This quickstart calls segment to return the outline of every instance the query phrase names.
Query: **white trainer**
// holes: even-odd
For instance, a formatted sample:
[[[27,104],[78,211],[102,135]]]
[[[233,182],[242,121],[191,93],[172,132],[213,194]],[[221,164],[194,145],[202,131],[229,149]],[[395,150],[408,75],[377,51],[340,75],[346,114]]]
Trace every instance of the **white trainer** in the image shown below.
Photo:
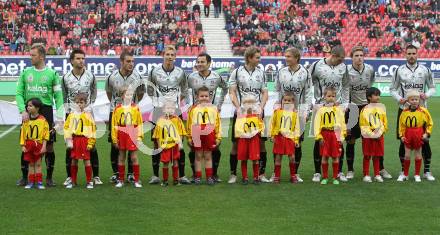
[[[363,178],[363,182],[370,183],[372,182],[371,176],[364,176]]]
[[[71,182],[64,187],[67,189],[72,189],[73,187],[73,183]]]
[[[103,183],[100,178],[101,177],[97,176],[93,178],[93,183],[96,185],[102,185]]]
[[[150,184],[159,184],[160,182],[160,178],[154,175],[153,175],[150,180],[149,183]]]
[[[424,173],[423,177],[429,181],[435,181],[435,177],[430,173],[432,172],[428,172]]]
[[[142,188],[142,184],[138,181],[137,181],[135,182],[134,183],[134,187],[137,188]]]
[[[66,186],[72,183],[71,177],[67,177],[63,184],[65,186]]]
[[[353,179],[354,177],[354,172],[352,171],[348,171],[346,177],[348,179]]]
[[[302,178],[301,179],[299,174],[297,174],[295,175],[297,180],[299,183],[303,183],[304,181]]]
[[[420,175],[414,175],[414,178],[415,182],[421,182],[421,178]]]
[[[402,182],[408,180],[408,177],[403,174],[400,174],[397,180],[398,182]]]
[[[347,182],[348,181],[346,177],[343,172],[340,172],[338,175],[339,180],[342,182]]]
[[[230,177],[228,181],[229,184],[232,184],[236,183],[237,179],[237,176],[235,175],[230,175]]]
[[[259,181],[263,183],[270,183],[271,181],[264,176],[266,175],[260,175],[259,177]]]
[[[392,175],[388,173],[385,169],[383,169],[380,171],[380,175],[385,179],[392,179]]]
[[[94,187],[94,186],[93,182],[88,182],[86,186],[87,189],[93,189]]]
[[[190,184],[191,184],[191,182],[186,176],[182,176],[184,177],[179,178],[179,183],[183,184],[187,184],[185,185]]]
[[[315,173],[313,176],[312,181],[315,182],[320,182],[321,180],[321,174],[319,173]]]
[[[117,184],[114,186],[117,188],[122,188],[124,184],[123,182],[118,180]]]
[[[384,181],[382,177],[383,176],[378,175],[377,174],[374,178],[375,181],[381,183],[385,182]]]
[[[274,182],[275,177],[275,173],[272,173],[271,178],[269,180],[270,182]]]

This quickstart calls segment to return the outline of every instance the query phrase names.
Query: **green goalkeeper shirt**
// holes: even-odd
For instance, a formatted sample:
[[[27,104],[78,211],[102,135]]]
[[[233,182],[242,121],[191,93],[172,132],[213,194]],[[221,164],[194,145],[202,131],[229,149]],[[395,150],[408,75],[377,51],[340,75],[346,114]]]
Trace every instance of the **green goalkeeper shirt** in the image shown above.
[[[50,68],[46,67],[42,70],[38,70],[34,67],[29,67],[24,70],[21,74],[18,81],[17,86],[16,100],[19,111],[21,114],[25,109],[26,105],[25,102],[31,98],[38,98],[46,105],[53,106],[53,102],[54,98],[57,111],[57,117],[63,118],[64,113],[63,100],[63,96],[61,87],[60,78],[56,71]]]

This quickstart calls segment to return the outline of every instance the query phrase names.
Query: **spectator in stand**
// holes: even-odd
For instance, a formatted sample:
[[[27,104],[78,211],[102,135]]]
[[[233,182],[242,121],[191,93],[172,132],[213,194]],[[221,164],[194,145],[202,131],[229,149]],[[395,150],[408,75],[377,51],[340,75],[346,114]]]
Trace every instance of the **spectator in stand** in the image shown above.
[[[211,0],[203,0],[204,10],[205,17],[209,17],[210,10]]]

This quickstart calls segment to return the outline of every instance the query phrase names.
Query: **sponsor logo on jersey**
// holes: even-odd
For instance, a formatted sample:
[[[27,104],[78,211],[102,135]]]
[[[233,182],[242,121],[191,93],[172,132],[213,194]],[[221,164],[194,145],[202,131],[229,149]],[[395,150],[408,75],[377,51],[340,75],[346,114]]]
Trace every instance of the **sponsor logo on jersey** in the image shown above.
[[[359,85],[355,86],[352,86],[352,90],[355,91],[363,91],[368,89],[370,87],[367,85]]]
[[[286,92],[292,92],[299,93],[301,92],[301,88],[289,85],[290,86],[284,85],[283,86],[283,90]]]
[[[38,125],[29,125],[29,127],[30,133],[27,134],[27,139],[38,139],[39,135],[39,132]],[[30,134],[30,136],[28,135]]]
[[[245,92],[251,92],[259,95],[261,93],[261,89],[257,88],[247,87],[240,87],[240,91]]]
[[[291,116],[287,116],[283,115],[281,118],[280,127],[280,129],[289,130],[291,130],[292,126],[292,120]]]
[[[72,121],[73,130],[78,130],[78,126],[80,125],[80,133],[83,133],[84,123],[83,124],[83,119],[79,118],[78,120],[78,118],[74,118]]]
[[[132,125],[133,123],[133,118],[131,113],[129,112],[125,113],[121,113],[120,117],[119,118],[119,125]]]
[[[336,121],[335,113],[332,111],[329,112],[324,112],[323,116],[322,117],[322,123],[325,125],[328,119],[328,123],[331,124],[334,119]]]
[[[417,125],[417,120],[415,116],[408,116],[405,121],[406,126],[409,127],[416,127]]]
[[[29,85],[27,88],[28,91],[31,92],[39,92],[46,93],[48,92],[48,88],[46,87],[35,85]]]
[[[255,122],[252,121],[244,123],[243,128],[244,133],[251,133],[258,130],[257,128],[257,124],[256,126]]]
[[[378,112],[373,113],[375,114],[371,113],[369,114],[369,118],[368,116],[370,126],[373,127],[377,126],[378,123],[380,123],[380,116]]]
[[[163,125],[162,130],[162,139],[165,139],[166,137],[170,138],[169,137],[177,138],[177,132],[175,126],[172,124],[168,124],[170,125]],[[171,135],[172,134],[174,135]]]
[[[209,112],[203,111],[205,112],[198,112],[197,115],[196,120],[197,122],[195,123],[200,124],[204,124],[211,123],[210,117],[208,113]]]
[[[411,83],[407,83],[409,84],[405,84],[404,87],[406,89],[423,89],[423,84]]]
[[[329,87],[338,88],[341,84],[340,82],[336,82],[328,81],[330,82],[324,81],[324,87]]]
[[[178,92],[179,90],[179,88],[177,87],[160,86],[159,86],[159,91],[163,93]]]

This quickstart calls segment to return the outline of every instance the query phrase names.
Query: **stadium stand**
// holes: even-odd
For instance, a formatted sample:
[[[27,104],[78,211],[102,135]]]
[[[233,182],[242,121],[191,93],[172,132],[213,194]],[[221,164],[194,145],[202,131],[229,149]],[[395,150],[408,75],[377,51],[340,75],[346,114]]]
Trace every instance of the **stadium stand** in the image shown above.
[[[294,46],[302,49],[305,57],[323,56],[334,44],[342,44],[348,52],[352,46],[361,44],[365,47],[369,57],[397,58],[402,57],[401,53],[406,44],[410,43],[420,47],[419,56],[425,58],[440,58],[440,1],[436,0],[221,0],[226,20],[226,30],[229,34],[234,55],[242,55],[246,46],[253,45],[261,47],[263,56],[281,56],[286,48]],[[132,48],[137,55],[159,55],[166,44],[176,44],[179,55],[194,55],[205,50],[205,46],[200,18],[200,6],[192,7],[196,1],[186,0],[16,0],[9,1],[0,0],[0,55],[23,55],[29,48],[32,43],[41,42],[46,43],[49,54],[58,55],[69,53],[72,47],[79,47],[92,55],[108,55],[119,54],[123,47]]]
[[[226,29],[229,34],[234,55],[242,55],[246,46],[253,45],[261,47],[263,56],[280,56],[285,49],[292,46],[302,48],[305,57],[310,56],[323,56],[334,44],[342,44],[348,52],[354,45],[364,45],[369,57],[378,57],[393,58],[402,57],[401,53],[406,44],[410,43],[420,47],[419,56],[425,58],[440,58],[440,1],[435,0],[314,0],[223,0],[223,5],[226,21]]]
[[[50,55],[62,55],[68,53],[73,47],[79,47],[91,55],[106,55],[119,54],[124,46],[134,50],[137,55],[159,55],[166,44],[174,43],[178,50],[178,55],[193,55],[205,50],[202,28],[200,21],[200,10],[193,9],[190,0],[65,0],[14,0],[10,1],[0,0],[0,55],[23,55],[29,48],[32,43],[39,42],[45,43]]]

